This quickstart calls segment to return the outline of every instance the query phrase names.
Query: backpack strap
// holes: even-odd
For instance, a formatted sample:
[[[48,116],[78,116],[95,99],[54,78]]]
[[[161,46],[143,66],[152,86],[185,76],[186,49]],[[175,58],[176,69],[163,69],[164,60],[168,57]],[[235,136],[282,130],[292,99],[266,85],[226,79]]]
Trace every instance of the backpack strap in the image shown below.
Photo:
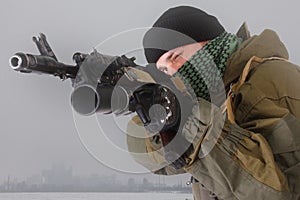
[[[256,56],[252,56],[245,66],[241,75],[240,76],[239,80],[235,83],[233,83],[231,84],[229,92],[228,92],[226,101],[224,103],[221,108],[223,113],[225,113],[227,109],[227,115],[229,120],[232,124],[236,124],[235,117],[233,112],[232,101],[236,93],[241,87],[245,82],[250,72],[258,65],[254,65],[253,63],[261,63],[272,60],[276,60],[289,61],[286,59],[278,57],[260,58]]]

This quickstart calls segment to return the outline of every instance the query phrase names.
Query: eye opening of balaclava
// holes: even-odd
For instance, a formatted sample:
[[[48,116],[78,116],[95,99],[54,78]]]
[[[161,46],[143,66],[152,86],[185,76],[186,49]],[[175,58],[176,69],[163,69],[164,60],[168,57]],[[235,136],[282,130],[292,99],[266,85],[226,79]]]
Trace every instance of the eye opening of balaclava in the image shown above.
[[[241,44],[241,39],[232,34],[227,33],[216,17],[208,14],[200,9],[188,6],[177,6],[179,7],[170,8],[160,16],[151,28],[145,33],[143,40],[144,52],[148,63],[156,63],[157,61],[163,54],[172,49],[189,44],[210,40],[210,42],[192,56],[173,76],[180,76],[187,84],[197,97],[200,97],[211,102],[210,93],[213,92],[217,92],[217,84],[220,83],[222,77],[225,70],[226,61],[229,57],[237,48]]]

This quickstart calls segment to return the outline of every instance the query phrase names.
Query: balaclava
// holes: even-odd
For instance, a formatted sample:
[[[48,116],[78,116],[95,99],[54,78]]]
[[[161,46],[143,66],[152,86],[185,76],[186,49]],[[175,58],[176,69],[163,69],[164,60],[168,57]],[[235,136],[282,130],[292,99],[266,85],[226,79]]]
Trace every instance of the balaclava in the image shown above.
[[[215,92],[218,84],[221,80],[224,73],[227,60],[230,56],[239,46],[242,42],[242,40],[233,34],[227,33],[216,17],[212,16],[201,10],[190,6],[180,6],[178,7],[170,8],[160,16],[151,29],[147,31],[143,39],[143,44],[146,58],[149,63],[156,63],[160,56],[172,49],[189,44],[210,40],[210,42],[192,56],[173,76],[179,76],[185,81],[187,86],[191,86],[189,89],[193,91],[197,97],[200,97],[210,101],[210,93]]]

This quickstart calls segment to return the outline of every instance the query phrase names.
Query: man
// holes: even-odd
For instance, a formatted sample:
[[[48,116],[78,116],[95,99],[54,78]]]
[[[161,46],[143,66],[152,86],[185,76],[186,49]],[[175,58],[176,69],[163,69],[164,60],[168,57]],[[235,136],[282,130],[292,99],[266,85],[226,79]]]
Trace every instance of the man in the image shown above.
[[[128,146],[135,159],[154,173],[169,175],[188,172],[199,182],[193,184],[195,198],[208,199],[300,199],[300,71],[299,67],[287,61],[288,57],[288,52],[274,31],[268,30],[263,31],[260,35],[251,37],[245,25],[235,34],[227,33],[223,27],[215,17],[199,9],[187,6],[179,6],[168,10],[160,16],[153,26],[144,36],[145,55],[149,63],[156,63],[157,68],[165,72],[173,78],[180,77],[185,84],[188,91],[198,97],[197,107],[177,134],[183,136],[193,147],[182,154],[185,162],[184,166],[177,168],[171,163],[166,166],[166,155],[159,150],[165,148],[162,142],[162,138],[156,135],[143,138],[128,137]],[[136,124],[142,124],[138,118],[134,118],[128,127],[128,132],[145,132],[142,127],[137,131]]]

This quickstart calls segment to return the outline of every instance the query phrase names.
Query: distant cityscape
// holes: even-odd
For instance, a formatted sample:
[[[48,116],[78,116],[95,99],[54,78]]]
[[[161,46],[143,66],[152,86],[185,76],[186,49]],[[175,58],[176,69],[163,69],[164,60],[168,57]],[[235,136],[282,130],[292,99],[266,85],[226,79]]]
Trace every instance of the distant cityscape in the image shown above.
[[[173,185],[168,185],[163,182],[165,181],[159,181],[158,183],[154,183],[150,181],[146,178],[141,178],[141,180],[137,180],[133,178],[128,178],[127,183],[122,183],[117,179],[116,175],[112,175],[102,176],[95,174],[93,174],[87,177],[81,177],[73,175],[72,167],[67,168],[62,166],[52,166],[51,169],[43,170],[40,174],[29,177],[26,180],[20,181],[15,178],[8,176],[6,180],[0,185],[0,192],[4,193],[7,192],[149,192],[158,191],[156,192],[169,191],[191,193],[191,187],[185,184],[180,182]]]

